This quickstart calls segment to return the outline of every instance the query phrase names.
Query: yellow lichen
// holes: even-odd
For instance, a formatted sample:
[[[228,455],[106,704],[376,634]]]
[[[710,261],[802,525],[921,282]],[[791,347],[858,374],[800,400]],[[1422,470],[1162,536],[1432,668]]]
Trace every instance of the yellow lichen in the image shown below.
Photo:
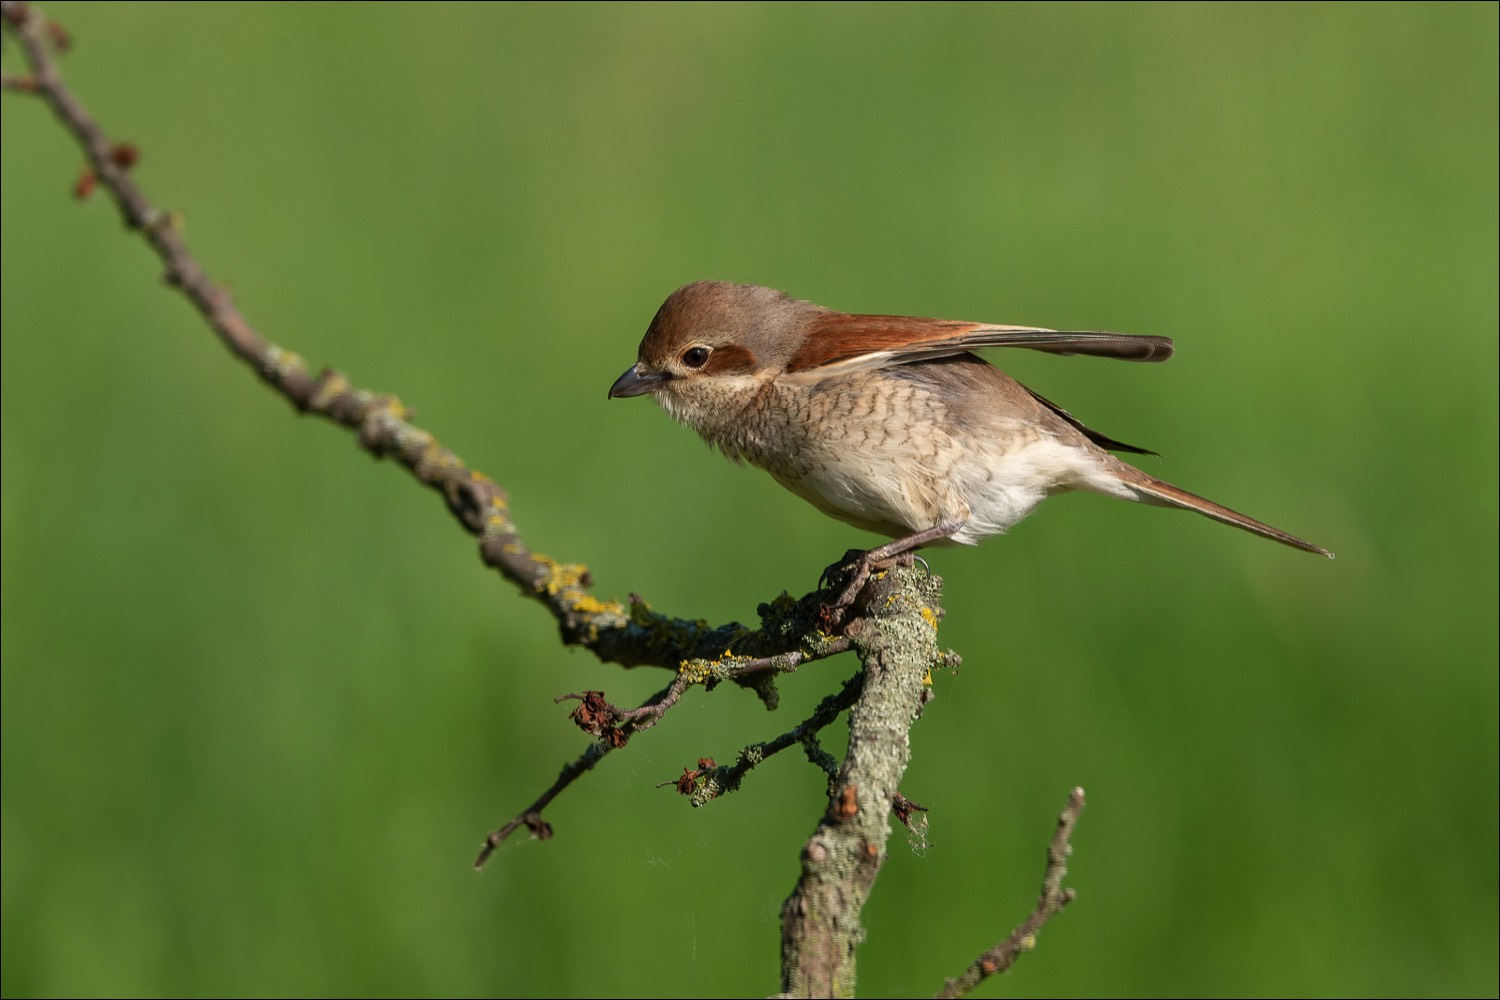
[[[284,371],[289,368],[306,366],[304,360],[296,353],[272,344],[267,350],[262,360],[263,365],[270,370]],[[341,382],[342,378],[336,377],[329,382]]]
[[[602,601],[590,595],[585,594],[576,599],[572,605],[574,610],[588,614],[610,613],[623,615],[625,609],[619,601]]]
[[[411,413],[396,395],[386,394],[375,397],[375,406],[383,416],[403,422]]]
[[[544,555],[536,555],[534,560],[546,567],[547,575],[539,587],[552,597],[564,590],[579,586],[587,572],[586,567],[580,564],[562,564]]]
[[[712,672],[712,663],[698,659],[696,660],[685,660],[681,661],[678,668],[679,674],[685,675],[693,682],[700,683],[708,679]]]

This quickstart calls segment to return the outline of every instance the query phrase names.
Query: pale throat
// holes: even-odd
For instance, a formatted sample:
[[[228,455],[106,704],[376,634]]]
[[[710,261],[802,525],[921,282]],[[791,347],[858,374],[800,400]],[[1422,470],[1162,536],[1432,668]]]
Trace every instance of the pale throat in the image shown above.
[[[669,416],[693,429],[707,442],[734,458],[754,460],[762,445],[757,430],[761,422],[760,408],[769,379],[746,375],[717,377],[710,382],[706,380],[695,381],[687,390],[665,388],[653,394],[657,402]]]

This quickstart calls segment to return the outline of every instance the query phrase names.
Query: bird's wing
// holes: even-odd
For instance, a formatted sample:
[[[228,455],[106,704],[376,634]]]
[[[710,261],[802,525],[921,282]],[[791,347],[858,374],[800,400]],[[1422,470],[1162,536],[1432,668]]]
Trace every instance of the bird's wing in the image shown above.
[[[1016,382],[1016,384],[1034,399],[1079,431],[1096,445],[1108,451],[1132,453],[1159,457],[1159,453],[1152,450],[1121,442],[1091,428],[1069,412],[1028,387]]]
[[[1044,328],[993,325],[921,318],[829,312],[814,318],[806,341],[789,362],[786,372],[824,375],[859,371],[956,355],[986,347],[1018,347],[1064,355],[1079,354],[1142,362],[1162,362],[1173,354],[1172,341],[1167,337],[1130,335],[1098,331],[1057,331]]]

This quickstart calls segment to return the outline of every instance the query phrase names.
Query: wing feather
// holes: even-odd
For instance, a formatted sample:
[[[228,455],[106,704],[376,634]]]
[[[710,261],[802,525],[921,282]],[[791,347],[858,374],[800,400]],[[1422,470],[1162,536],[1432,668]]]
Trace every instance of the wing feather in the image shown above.
[[[1063,355],[1086,355],[1140,362],[1163,362],[1173,354],[1172,341],[1167,337],[1130,335],[1101,331],[1061,331],[1033,327],[992,325],[920,318],[828,312],[813,319],[807,340],[790,361],[786,371],[826,374],[857,371],[951,356],[986,347],[1017,347]]]

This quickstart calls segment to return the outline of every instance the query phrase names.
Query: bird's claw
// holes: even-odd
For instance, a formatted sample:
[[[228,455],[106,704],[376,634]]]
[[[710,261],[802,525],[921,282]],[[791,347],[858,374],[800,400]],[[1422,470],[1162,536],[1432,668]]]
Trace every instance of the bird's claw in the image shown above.
[[[912,567],[919,561],[930,577],[930,566],[914,553],[918,547],[950,536],[964,525],[962,520],[951,520],[867,551],[849,550],[840,561],[826,568],[820,577],[819,590],[832,590],[842,580],[843,586],[834,600],[821,606],[819,614],[826,628],[830,630],[837,627],[844,619],[846,611],[854,602],[873,573],[899,566]]]
[[[826,629],[831,630],[839,626],[872,575],[899,566],[911,567],[919,559],[911,551],[883,557],[875,550],[849,550],[842,559],[826,568],[820,576],[819,587],[823,590],[836,590],[837,597],[819,607],[819,616]]]

